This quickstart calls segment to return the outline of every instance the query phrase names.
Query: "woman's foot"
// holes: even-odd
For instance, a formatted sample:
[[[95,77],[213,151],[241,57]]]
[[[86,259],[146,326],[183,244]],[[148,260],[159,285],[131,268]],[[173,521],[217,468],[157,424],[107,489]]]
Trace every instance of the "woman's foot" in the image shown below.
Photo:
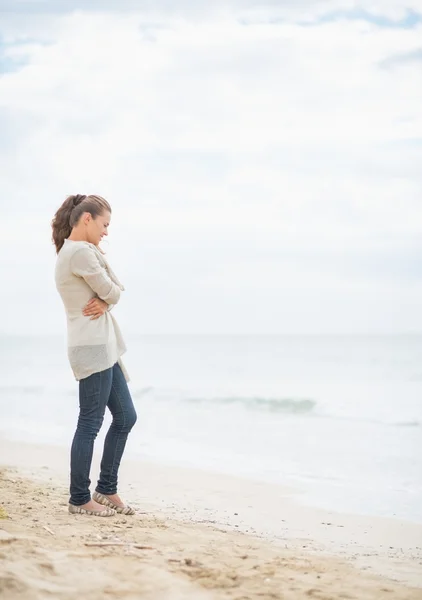
[[[75,505],[69,504],[68,510],[70,514],[85,514],[95,516],[107,517],[116,515],[116,511],[110,506],[106,508],[94,500],[91,499],[89,502],[83,505]]]
[[[126,506],[120,498],[118,494],[110,495],[105,495],[104,493],[104,497],[108,499],[109,501],[115,505],[120,508],[124,508]]]
[[[127,515],[134,515],[135,511],[132,507],[125,505],[120,498],[118,494],[108,495],[102,494],[96,491],[95,491],[93,495],[93,499],[101,504],[101,505],[109,507],[117,511],[117,513]]]
[[[95,501],[96,500],[91,499],[88,503],[84,504],[79,507],[87,510],[90,510],[99,512],[104,510],[104,506]]]

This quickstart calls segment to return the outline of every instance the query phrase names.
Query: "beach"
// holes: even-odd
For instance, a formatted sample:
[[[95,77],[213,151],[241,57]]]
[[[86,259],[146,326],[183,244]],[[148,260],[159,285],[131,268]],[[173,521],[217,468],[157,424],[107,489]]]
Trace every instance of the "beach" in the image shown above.
[[[205,471],[181,468],[152,462],[127,460],[122,467],[120,486],[122,496],[138,510],[134,517],[95,518],[68,514],[68,454],[65,448],[14,442],[3,437],[0,441],[0,504],[6,514],[0,521],[0,596],[6,600],[86,597],[95,598],[196,599],[219,598],[242,599],[373,598],[422,599],[422,526],[401,520],[342,514],[301,505],[292,489]],[[98,472],[98,451],[94,458],[92,474]]]

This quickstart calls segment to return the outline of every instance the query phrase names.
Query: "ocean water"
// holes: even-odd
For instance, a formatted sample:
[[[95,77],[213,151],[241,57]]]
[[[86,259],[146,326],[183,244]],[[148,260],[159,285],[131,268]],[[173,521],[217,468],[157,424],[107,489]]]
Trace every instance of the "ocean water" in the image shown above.
[[[130,387],[138,414],[138,422],[129,439],[126,455],[172,464],[191,466],[292,486],[301,502],[339,511],[401,518],[422,523],[422,336],[181,336],[126,336],[128,348],[124,360],[131,376]],[[0,435],[13,439],[70,446],[78,413],[77,384],[67,364],[65,337],[4,337],[0,338]],[[104,437],[107,419],[98,440]]]

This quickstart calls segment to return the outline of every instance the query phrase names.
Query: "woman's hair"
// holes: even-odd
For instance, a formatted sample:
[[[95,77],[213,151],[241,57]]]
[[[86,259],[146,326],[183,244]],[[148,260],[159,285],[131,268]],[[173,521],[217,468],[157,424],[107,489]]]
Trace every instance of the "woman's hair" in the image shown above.
[[[51,223],[52,229],[52,239],[53,243],[56,247],[57,254],[62,247],[65,239],[69,237],[73,228],[79,221],[83,213],[88,212],[94,219],[98,216],[103,214],[104,210],[111,212],[111,208],[108,202],[100,196],[96,195],[83,195],[77,194],[68,197],[57,211]]]

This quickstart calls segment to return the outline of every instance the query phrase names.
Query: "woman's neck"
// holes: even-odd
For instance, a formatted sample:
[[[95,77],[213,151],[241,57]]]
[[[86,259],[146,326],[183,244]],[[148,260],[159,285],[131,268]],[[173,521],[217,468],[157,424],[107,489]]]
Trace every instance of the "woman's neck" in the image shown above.
[[[68,238],[71,241],[83,241],[87,242],[90,241],[86,238],[86,234],[85,231],[80,231],[73,229],[71,233]]]

